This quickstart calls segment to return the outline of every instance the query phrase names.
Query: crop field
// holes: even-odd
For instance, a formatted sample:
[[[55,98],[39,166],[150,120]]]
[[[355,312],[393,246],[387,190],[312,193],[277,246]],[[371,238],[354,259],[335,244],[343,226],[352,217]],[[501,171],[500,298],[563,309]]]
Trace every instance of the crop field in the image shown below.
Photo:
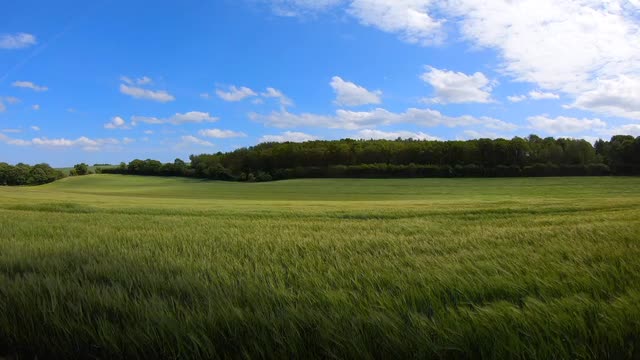
[[[285,358],[566,359],[640,359],[640,178],[577,178],[338,180],[299,180],[264,183],[227,183],[178,178],[93,175],[66,179],[40,187],[0,188],[0,355],[28,358],[119,358],[134,359]]]

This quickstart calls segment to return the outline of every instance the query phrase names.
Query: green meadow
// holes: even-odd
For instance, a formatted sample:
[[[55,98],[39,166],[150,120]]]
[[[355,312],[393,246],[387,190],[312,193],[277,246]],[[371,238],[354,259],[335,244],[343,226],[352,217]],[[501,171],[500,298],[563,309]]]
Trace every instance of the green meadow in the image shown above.
[[[271,358],[574,359],[640,359],[640,177],[474,179],[301,180],[261,183],[216,182],[181,178],[93,175],[68,178],[39,187],[0,187],[0,355],[45,359],[95,358],[160,359]]]

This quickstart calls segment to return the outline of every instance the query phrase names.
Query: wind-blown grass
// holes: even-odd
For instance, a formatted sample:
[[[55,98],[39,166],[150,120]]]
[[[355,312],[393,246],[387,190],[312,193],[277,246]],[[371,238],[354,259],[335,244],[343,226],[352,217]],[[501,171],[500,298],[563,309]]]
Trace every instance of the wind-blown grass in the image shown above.
[[[45,358],[263,358],[324,357],[347,358],[640,358],[640,178],[337,180],[303,180],[254,184],[224,183],[182,179],[98,175],[68,179],[36,188],[0,188],[0,352]]]

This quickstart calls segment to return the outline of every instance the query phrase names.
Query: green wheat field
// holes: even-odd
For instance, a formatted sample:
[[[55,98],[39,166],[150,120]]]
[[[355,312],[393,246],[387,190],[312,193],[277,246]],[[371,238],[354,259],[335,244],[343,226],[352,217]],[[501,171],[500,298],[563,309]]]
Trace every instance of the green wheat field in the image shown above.
[[[227,183],[188,179],[103,175],[68,178],[42,187],[0,188],[0,356],[27,358],[116,358],[137,359],[286,358],[559,359],[640,359],[640,178],[609,178],[322,180],[300,180],[264,183]]]

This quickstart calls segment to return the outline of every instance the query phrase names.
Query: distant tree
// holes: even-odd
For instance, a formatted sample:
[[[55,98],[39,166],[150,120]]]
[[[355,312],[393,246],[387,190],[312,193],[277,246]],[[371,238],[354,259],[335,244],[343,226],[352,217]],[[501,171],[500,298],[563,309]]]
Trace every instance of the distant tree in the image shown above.
[[[89,167],[88,165],[84,163],[82,163],[74,165],[75,174],[78,176],[88,175],[89,173]]]

